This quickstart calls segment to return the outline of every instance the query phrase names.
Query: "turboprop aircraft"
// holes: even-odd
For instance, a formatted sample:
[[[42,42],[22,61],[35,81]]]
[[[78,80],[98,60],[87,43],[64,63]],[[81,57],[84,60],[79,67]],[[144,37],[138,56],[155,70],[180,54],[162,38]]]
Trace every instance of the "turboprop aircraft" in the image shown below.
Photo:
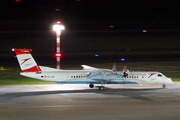
[[[58,69],[47,67],[37,65],[37,64],[30,53],[33,50],[31,49],[19,48],[15,48],[11,50],[14,51],[16,55],[21,69],[21,73],[20,74],[24,76],[38,79],[46,81],[49,81],[57,83],[70,84],[89,84],[89,87],[92,88],[94,87],[94,84],[99,84],[102,86],[99,86],[99,90],[104,90],[104,85],[107,84],[148,84],[161,84],[164,89],[168,83],[172,83],[172,80],[161,73],[159,72],[131,72],[127,70],[120,71],[116,71],[116,66],[114,65],[112,70],[110,69],[101,69],[85,65],[82,65],[83,69],[81,70],[66,70]]]

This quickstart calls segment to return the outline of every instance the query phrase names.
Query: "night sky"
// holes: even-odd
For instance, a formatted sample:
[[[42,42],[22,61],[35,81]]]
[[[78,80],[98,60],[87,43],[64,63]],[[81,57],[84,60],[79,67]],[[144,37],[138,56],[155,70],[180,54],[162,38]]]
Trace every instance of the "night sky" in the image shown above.
[[[65,50],[79,50],[87,48],[87,50],[106,49],[125,49],[129,48],[136,49],[158,49],[160,44],[160,49],[176,49],[180,48],[178,44],[180,28],[180,15],[179,13],[180,9],[178,0],[107,0],[0,0],[0,50],[3,52],[7,52],[13,47],[29,47],[38,51],[47,49],[51,51],[55,50],[55,34],[52,30],[52,26],[56,20],[61,20],[67,29],[62,32],[62,48]],[[146,36],[142,34],[142,30],[147,30]],[[150,46],[151,40],[158,43]],[[42,44],[36,45],[37,41]],[[111,43],[106,42],[111,40]],[[148,40],[146,41],[142,42],[142,40]],[[88,47],[81,47],[85,45]],[[158,33],[161,36],[157,36]],[[167,34],[171,34],[168,37]],[[140,47],[139,44],[143,44]],[[138,47],[133,46],[134,44]],[[97,42],[97,44],[93,43]]]
[[[180,23],[180,18],[179,11],[180,9],[178,1],[168,0],[94,0],[36,0],[1,0],[0,3],[1,7],[0,8],[1,17],[0,15],[1,27],[1,32],[3,27],[27,27],[31,26],[31,28],[36,27],[34,26],[42,27],[42,26],[46,27],[50,26],[52,22],[58,19],[64,21],[62,22],[68,26],[75,25],[78,27],[85,24],[88,28],[89,25],[96,26],[99,24],[117,25],[117,27],[149,27],[171,27],[178,28]]]

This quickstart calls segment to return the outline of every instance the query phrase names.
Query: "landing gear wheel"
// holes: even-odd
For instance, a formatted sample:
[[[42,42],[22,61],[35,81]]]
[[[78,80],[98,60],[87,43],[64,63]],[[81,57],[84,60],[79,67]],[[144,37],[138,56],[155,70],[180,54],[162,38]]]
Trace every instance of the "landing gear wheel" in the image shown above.
[[[89,84],[89,87],[92,88],[94,87],[94,84]]]
[[[166,88],[166,85],[164,84],[163,83],[162,88]]]
[[[103,91],[104,89],[103,85],[102,87],[101,85],[99,88],[100,91]]]

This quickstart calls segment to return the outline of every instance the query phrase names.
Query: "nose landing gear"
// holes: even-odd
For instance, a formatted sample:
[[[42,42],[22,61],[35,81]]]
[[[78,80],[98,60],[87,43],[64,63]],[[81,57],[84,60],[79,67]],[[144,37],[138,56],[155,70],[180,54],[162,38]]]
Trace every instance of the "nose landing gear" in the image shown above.
[[[166,85],[164,84],[163,83],[162,88],[166,88]]]
[[[101,91],[105,90],[104,89],[104,86],[100,86],[99,89]]]

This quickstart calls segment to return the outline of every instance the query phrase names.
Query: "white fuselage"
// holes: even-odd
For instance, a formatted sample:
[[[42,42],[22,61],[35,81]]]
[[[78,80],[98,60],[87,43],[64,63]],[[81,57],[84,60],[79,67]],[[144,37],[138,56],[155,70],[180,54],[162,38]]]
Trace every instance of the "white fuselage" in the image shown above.
[[[145,83],[152,84],[163,84],[172,83],[172,80],[171,79],[166,77],[166,76],[159,72],[128,72],[128,76],[124,79],[127,81],[136,82],[141,84]]]
[[[22,72],[21,75],[29,77],[53,82],[57,83],[76,84],[110,84],[142,84],[146,83],[151,84],[163,84],[172,83],[172,79],[168,78],[161,73],[159,72],[128,72],[128,76],[126,77],[115,77],[118,75],[114,75],[114,77],[110,77],[113,79],[109,79],[105,81],[104,80],[96,79],[90,79],[86,77],[93,71],[87,70],[58,70],[54,71],[50,71],[34,72]],[[102,79],[103,77],[105,75],[102,75]]]

